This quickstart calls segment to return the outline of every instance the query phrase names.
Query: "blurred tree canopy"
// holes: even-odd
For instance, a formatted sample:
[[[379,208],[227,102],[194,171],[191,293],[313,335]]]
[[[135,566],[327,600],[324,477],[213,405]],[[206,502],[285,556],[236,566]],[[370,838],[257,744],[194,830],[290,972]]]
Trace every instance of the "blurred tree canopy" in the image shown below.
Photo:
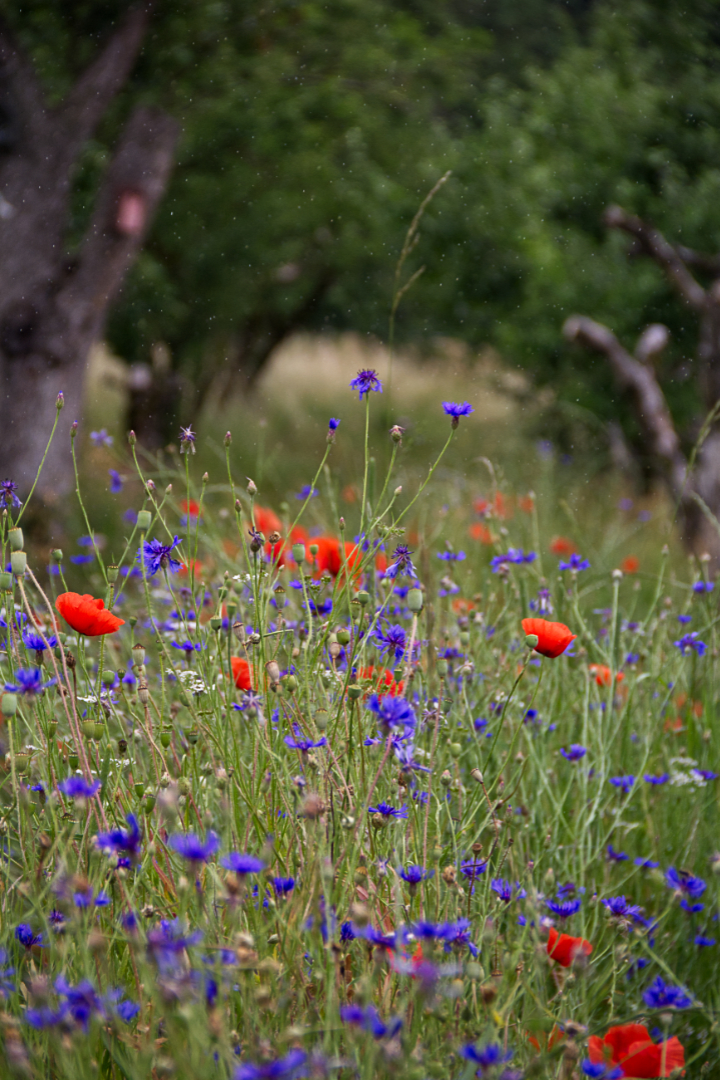
[[[408,339],[443,333],[499,346],[507,361],[529,369],[538,383],[551,382],[570,407],[633,425],[605,364],[562,343],[561,326],[577,310],[607,322],[622,339],[633,339],[650,320],[668,324],[674,341],[662,360],[680,424],[691,425],[698,405],[687,362],[695,347],[696,323],[650,261],[627,259],[628,240],[602,227],[602,213],[611,202],[653,221],[673,242],[716,251],[720,210],[720,2],[689,0],[681,8],[670,0],[504,0],[326,0],[158,0],[141,61],[96,141],[87,150],[76,193],[77,234],[116,128],[133,101],[159,103],[180,119],[185,131],[171,188],[109,325],[110,343],[129,361],[147,361],[156,342],[168,344],[173,366],[194,386],[195,403],[254,377],[274,344],[296,328],[344,327],[385,335],[395,262],[409,221],[429,188],[450,167],[454,175],[428,210],[408,268],[428,267],[400,309],[397,334]],[[2,5],[46,80],[59,95],[127,6],[117,0],[27,0],[20,6]]]

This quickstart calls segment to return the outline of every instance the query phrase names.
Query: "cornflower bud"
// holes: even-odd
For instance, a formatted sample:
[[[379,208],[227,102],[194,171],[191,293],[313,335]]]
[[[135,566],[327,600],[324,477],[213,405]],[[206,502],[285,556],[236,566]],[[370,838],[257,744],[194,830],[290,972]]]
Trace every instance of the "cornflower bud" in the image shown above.
[[[62,391],[58,393],[56,401],[56,408],[58,412],[63,408],[65,403],[64,400],[64,395]]]
[[[224,438],[224,445],[226,448],[230,446],[232,442],[232,436],[230,431],[227,431]]]
[[[134,430],[130,430],[128,433],[128,441],[131,446],[135,445],[137,440]]]
[[[247,477],[248,482],[246,490],[250,496],[254,496],[257,492],[257,486],[251,478]]]

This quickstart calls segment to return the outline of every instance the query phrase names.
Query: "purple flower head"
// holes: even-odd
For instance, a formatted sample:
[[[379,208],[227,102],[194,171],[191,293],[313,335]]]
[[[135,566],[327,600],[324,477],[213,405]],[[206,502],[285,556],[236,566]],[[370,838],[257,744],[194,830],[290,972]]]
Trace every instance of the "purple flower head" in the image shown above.
[[[434,876],[434,870],[428,870],[418,865],[412,864],[404,868],[398,868],[399,876],[412,887],[415,887],[423,881],[428,879]]]
[[[309,750],[327,745],[327,738],[324,736],[317,741],[304,737],[302,731],[299,726],[294,725],[294,738],[288,735],[284,737],[285,744],[290,748],[299,750],[303,753],[309,752]]]
[[[103,891],[98,891],[96,895],[90,885],[86,889],[78,891],[73,894],[73,902],[76,907],[82,909],[87,909],[93,907],[104,907],[110,905],[110,897]]]
[[[578,553],[573,553],[567,562],[559,561],[559,571],[569,571],[567,570],[578,572],[586,570],[590,568],[590,564],[588,560],[582,558]]]
[[[626,853],[615,850],[611,844],[608,844],[606,854],[608,861],[621,862],[626,861],[630,858]]]
[[[192,430],[191,426],[186,427],[181,427],[179,436],[180,446],[180,453],[190,453],[195,454],[195,447],[196,435]]]
[[[395,728],[404,727],[408,734],[416,725],[416,718],[412,707],[404,697],[395,697],[388,695],[381,697],[377,694],[372,694],[368,700],[367,707],[377,718],[380,729],[386,734]]]
[[[108,472],[111,481],[110,488],[111,493],[120,493],[123,489],[123,478],[117,470],[113,469],[109,469]]]
[[[587,752],[586,748],[579,744],[571,744],[570,749],[561,748],[560,751],[561,755],[568,761],[575,762],[583,758]]]
[[[512,1057],[512,1051],[504,1051],[500,1045],[491,1043],[479,1049],[472,1044],[461,1047],[460,1056],[479,1066],[479,1074],[486,1075],[490,1069],[508,1062]]]
[[[44,945],[42,932],[35,934],[29,924],[18,924],[15,929],[14,935],[17,941],[27,950],[31,949],[34,945]]]
[[[192,863],[206,862],[213,856],[220,846],[220,838],[213,832],[209,832],[204,843],[201,839],[194,834],[176,834],[170,837],[168,842],[169,846],[181,856]]]
[[[658,775],[645,774],[643,778],[646,782],[654,786],[659,786],[665,784],[669,779],[669,773],[663,773]]]
[[[395,579],[399,575],[405,575],[413,579],[417,579],[417,573],[411,559],[412,552],[407,545],[398,545],[395,549],[392,557],[392,561],[385,572],[385,578]]]
[[[630,775],[610,778],[610,783],[624,793],[628,793],[632,787],[635,781],[635,777]]]
[[[509,563],[515,564],[530,563],[534,562],[537,556],[535,552],[524,553],[523,549],[518,549],[510,548],[506,554],[498,555],[492,558],[490,562],[490,566],[493,573],[496,573],[503,566]]]
[[[140,1006],[129,999],[124,999],[116,1003],[115,1010],[124,1023],[129,1024],[138,1014],[140,1010]]]
[[[487,866],[487,860],[471,860],[461,862],[460,870],[463,875],[471,881],[474,881],[486,872]]]
[[[703,903],[690,903],[687,899],[683,898],[680,902],[680,907],[684,910],[691,914],[695,914],[703,910],[705,906]]]
[[[397,819],[401,818],[406,819],[408,816],[408,810],[406,806],[396,808],[389,804],[381,801],[377,806],[368,808],[368,813],[381,814],[383,818],[388,819],[392,818]]]
[[[693,586],[693,591],[698,594],[702,594],[704,592],[709,593],[714,590],[714,583],[701,581],[697,581]]]
[[[361,400],[371,392],[377,392],[382,393],[382,385],[376,371],[372,369],[362,369],[357,375],[349,384],[351,389],[359,391],[359,399]]]
[[[601,901],[603,905],[607,908],[611,915],[619,919],[630,919],[636,921],[642,921],[642,907],[628,903],[624,895],[608,898]]]
[[[677,616],[677,621],[684,625],[689,624],[692,620],[692,616],[688,614],[681,614]]]
[[[550,911],[560,919],[566,919],[577,913],[581,906],[581,899],[574,899],[572,900],[546,900],[546,905]]]
[[[342,1021],[351,1025],[359,1027],[372,1034],[375,1039],[392,1038],[402,1029],[403,1020],[399,1017],[393,1018],[386,1024],[381,1021],[378,1013],[374,1006],[369,1005],[364,1008],[357,1005],[341,1006],[340,1015]]]
[[[90,440],[94,446],[112,446],[113,442],[113,437],[107,433],[106,429],[101,427],[99,431],[90,431]]]
[[[259,1063],[245,1062],[236,1069],[233,1080],[284,1080],[297,1074],[305,1063],[307,1055],[303,1050],[297,1048],[290,1050],[285,1057],[272,1061]]]
[[[90,798],[96,795],[102,786],[100,780],[96,780],[91,782],[86,781],[81,775],[74,775],[59,783],[58,787],[61,793],[70,798]]]
[[[649,858],[639,857],[635,857],[634,864],[640,868],[648,870],[657,868],[660,863]]]
[[[39,669],[29,670],[18,669],[15,673],[16,683],[6,683],[4,688],[6,692],[15,693],[27,697],[31,700],[48,688],[56,683],[55,677],[44,682],[42,678],[42,673]]]
[[[469,402],[460,403],[448,402],[442,402],[442,406],[445,413],[451,417],[451,425],[453,429],[457,428],[461,417],[470,415],[475,411]]]
[[[509,903],[513,897],[513,891],[516,899],[521,899],[526,897],[526,891],[520,887],[517,881],[513,887],[512,883],[504,879],[497,878],[491,880],[491,888],[504,903]]]
[[[260,859],[249,854],[235,852],[231,852],[227,855],[222,857],[220,862],[223,867],[232,871],[239,875],[243,876],[252,873],[258,873],[265,869],[266,864]]]
[[[679,641],[674,642],[674,645],[679,648],[683,655],[687,655],[691,651],[695,651],[698,656],[703,656],[707,648],[706,644],[699,639],[698,632],[692,632],[684,635]]]
[[[160,924],[147,932],[147,948],[149,957],[157,964],[161,971],[167,971],[177,968],[181,957],[188,947],[198,944],[202,937],[202,933],[198,931],[189,934],[185,933],[183,925],[177,918],[173,920],[161,920]]]
[[[95,836],[95,844],[99,850],[108,855],[126,853],[134,862],[140,854],[142,835],[138,820],[131,812],[126,818],[129,829],[118,828],[105,833],[101,833]]]
[[[138,551],[137,559],[141,566],[144,565],[146,575],[152,577],[161,569],[167,569],[173,573],[180,570],[182,564],[171,556],[171,552],[181,543],[180,538],[176,536],[170,545],[163,545],[158,539],[146,540]]]
[[[437,558],[443,561],[453,562],[454,561],[458,562],[466,560],[466,554],[463,550],[456,552],[448,550],[447,551],[438,553]]]
[[[296,493],[295,498],[302,501],[307,499],[316,497],[319,493],[319,491],[311,485],[304,485],[298,493]]]
[[[665,875],[665,880],[668,887],[676,890],[693,899],[697,899],[703,894],[707,887],[706,882],[702,879],[693,875],[687,871],[682,870],[678,871],[673,867],[669,867]]]
[[[693,776],[697,779],[705,781],[710,781],[716,779],[720,776],[717,772],[710,770],[696,768],[691,770]]]
[[[708,937],[699,933],[694,937],[694,944],[699,947],[710,947],[716,945],[716,938]]]
[[[26,648],[31,651],[40,652],[44,651],[46,647],[45,642],[40,634],[30,629],[26,629],[23,633],[23,642]],[[56,635],[46,635],[46,639],[48,647],[53,648],[57,647],[58,641]]]
[[[295,886],[295,879],[292,877],[285,878],[281,877],[274,877],[271,879],[273,888],[277,896],[285,895],[293,890]]]
[[[375,631],[375,642],[380,652],[389,654],[396,660],[400,660],[403,656],[405,652],[407,644],[407,637],[405,629],[399,624],[387,624],[384,629],[380,624]]]
[[[609,1065],[602,1063],[594,1063],[589,1059],[584,1059],[581,1064],[583,1074],[593,1080],[620,1080],[624,1075],[622,1068]]]
[[[22,504],[17,496],[18,484],[11,480],[7,479],[0,483],[0,505],[16,509],[20,508]]]
[[[676,987],[665,983],[659,975],[642,994],[643,1000],[649,1008],[663,1009],[667,1008],[682,1009],[689,1008],[693,1003],[692,998],[680,987]]]
[[[341,421],[340,419],[330,418],[328,425],[330,431],[334,433],[337,429]]]

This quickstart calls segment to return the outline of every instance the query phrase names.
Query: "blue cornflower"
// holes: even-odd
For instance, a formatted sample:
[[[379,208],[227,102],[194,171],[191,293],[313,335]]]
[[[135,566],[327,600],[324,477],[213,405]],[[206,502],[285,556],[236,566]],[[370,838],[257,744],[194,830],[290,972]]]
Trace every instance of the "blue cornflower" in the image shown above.
[[[303,500],[316,497],[319,493],[319,491],[311,485],[304,485],[298,493],[296,493],[295,498],[299,500]]]
[[[577,913],[581,906],[581,899],[574,899],[572,900],[546,900],[546,905],[551,912],[559,918],[564,919],[568,918]]]
[[[493,557],[490,562],[490,566],[493,573],[495,573],[503,566],[509,563],[515,564],[528,563],[534,562],[537,556],[535,552],[524,553],[523,549],[510,548],[507,553]]]
[[[181,955],[189,947],[197,944],[202,939],[202,934],[199,930],[189,934],[185,933],[182,923],[177,918],[173,920],[161,920],[160,924],[147,932],[147,948],[149,956],[156,962],[161,970],[166,971],[175,968]]]
[[[626,861],[630,858],[626,853],[615,850],[611,844],[608,843],[606,855],[608,861],[621,862]]]
[[[115,1009],[119,1017],[128,1025],[140,1011],[140,1006],[129,999],[125,999],[115,1003]]]
[[[141,847],[142,835],[138,821],[134,814],[130,813],[126,816],[126,821],[129,826],[128,830],[120,828],[96,835],[94,839],[98,849],[106,854],[116,854],[127,853],[133,861],[138,857]]]
[[[504,1051],[500,1045],[491,1043],[480,1049],[471,1044],[467,1045],[460,1049],[460,1056],[479,1066],[479,1071],[484,1075],[491,1069],[512,1059],[512,1051]]]
[[[14,935],[17,941],[27,950],[31,949],[34,945],[44,945],[42,932],[35,934],[30,925],[22,923],[16,926]]]
[[[95,556],[92,554],[84,554],[75,554],[70,556],[70,562],[75,565],[88,565],[94,562]]]
[[[559,571],[565,571],[569,570],[577,572],[583,571],[590,568],[590,564],[588,560],[583,558],[578,553],[573,553],[567,562],[559,561]]]
[[[404,655],[407,643],[407,636],[404,627],[399,624],[387,624],[385,629],[380,625],[376,628],[375,635],[376,645],[381,653],[387,653],[393,656],[395,660],[401,659]]]
[[[103,890],[99,891],[95,894],[92,887],[90,885],[85,889],[73,893],[73,902],[75,906],[81,909],[85,909],[93,907],[104,907],[110,905],[110,898]]]
[[[328,425],[330,431],[334,433],[337,429],[341,421],[340,419],[330,418]]]
[[[694,944],[700,947],[710,947],[716,945],[716,938],[708,937],[700,933],[697,933],[694,939]]]
[[[144,561],[145,573],[152,578],[160,569],[167,569],[173,572],[179,571],[182,564],[171,556],[171,552],[181,543],[180,537],[175,536],[171,545],[163,545],[158,539],[146,540],[138,551],[137,559],[142,567]]]
[[[23,1015],[24,1022],[37,1030],[41,1030],[59,1025],[65,1018],[67,1011],[65,1004],[56,1010],[47,1007],[43,1007],[38,1009],[27,1009]]]
[[[669,779],[669,773],[663,773],[658,775],[644,774],[644,781],[654,786],[664,785]]]
[[[684,625],[689,624],[692,620],[692,616],[688,614],[681,614],[677,616],[677,621]]]
[[[696,778],[707,782],[716,779],[720,776],[716,771],[695,768],[690,771]]]
[[[285,895],[293,890],[295,886],[295,879],[292,877],[282,878],[284,877],[273,877],[271,880],[273,888],[277,895]]]
[[[405,698],[386,695],[381,697],[377,694],[372,694],[368,700],[367,707],[377,718],[379,726],[386,735],[394,728],[402,726],[406,729],[413,729],[416,725],[416,718],[411,705]]]
[[[698,656],[703,656],[707,648],[706,644],[699,639],[698,632],[692,632],[684,635],[679,641],[674,642],[674,645],[679,648],[683,655],[687,655],[688,651],[695,651]]]
[[[200,642],[194,643],[188,640],[181,643],[174,640],[171,643],[172,647],[185,652],[188,655],[194,651],[201,651],[203,647]]]
[[[624,793],[628,793],[632,787],[635,781],[635,777],[631,775],[626,776],[612,777],[610,779],[610,783]]]
[[[470,880],[474,881],[479,877],[486,872],[487,866],[487,860],[469,860],[461,862],[460,869],[462,874]]]
[[[340,1008],[340,1017],[343,1022],[359,1027],[371,1033],[375,1039],[392,1038],[402,1029],[403,1022],[400,1017],[394,1017],[386,1024],[381,1021],[378,1013],[374,1006],[369,1005],[364,1008],[357,1005],[349,1005]]]
[[[104,427],[99,431],[94,431],[90,433],[90,439],[95,447],[109,447],[113,445],[113,437],[109,435],[106,429]]]
[[[216,833],[211,831],[204,842],[194,834],[176,834],[170,837],[167,844],[182,857],[193,863],[206,862],[213,856],[220,846],[220,840]]]
[[[301,728],[295,724],[294,729],[294,738],[288,735],[284,737],[284,742],[288,747],[299,750],[303,753],[307,753],[309,750],[327,745],[327,738],[324,736],[317,741],[304,737]]]
[[[223,867],[232,871],[239,875],[243,876],[250,873],[258,873],[265,869],[266,863],[256,857],[245,853],[231,852],[227,855],[222,857],[220,862]]]
[[[233,1080],[283,1080],[298,1072],[305,1062],[307,1055],[303,1050],[297,1048],[290,1050],[285,1057],[273,1061],[259,1063],[245,1062],[236,1069]]]
[[[382,392],[382,385],[376,371],[372,369],[362,369],[350,383],[350,388],[359,391],[359,399],[361,400],[371,392]]]
[[[642,994],[644,1003],[650,1008],[666,1008],[685,1009],[692,1005],[692,998],[680,987],[676,987],[665,983],[659,975]]]
[[[29,670],[18,669],[15,673],[16,683],[6,683],[4,688],[7,692],[19,694],[27,697],[31,700],[36,696],[40,694],[46,689],[55,684],[57,680],[53,678],[44,682],[42,678],[42,673],[39,669]]]
[[[466,946],[470,952],[473,959],[479,955],[479,950],[470,939],[470,931],[471,925],[469,919],[465,918],[460,918],[455,923],[449,922],[444,924],[442,936],[445,942],[444,948],[446,952],[454,948],[459,951]]]
[[[624,1074],[622,1068],[618,1067],[614,1067],[601,1062],[596,1064],[589,1059],[584,1059],[581,1063],[583,1074],[593,1080],[620,1080]]]
[[[411,559],[412,552],[407,545],[398,545],[393,553],[392,560],[385,572],[385,578],[395,579],[399,575],[405,575],[413,579],[417,579],[417,573]]]
[[[513,899],[513,891],[516,899],[522,899],[526,897],[526,891],[520,887],[519,881],[514,884],[504,879],[498,878],[491,881],[491,888],[503,902],[508,903]]]
[[[96,795],[102,786],[100,780],[96,780],[91,782],[86,781],[81,775],[74,775],[59,783],[58,787],[61,793],[70,798],[76,799],[81,798],[90,798]]]
[[[180,446],[180,453],[190,453],[195,454],[195,447],[196,435],[192,430],[191,425],[187,427],[181,427],[179,436]]]
[[[642,915],[642,908],[638,905],[629,904],[624,895],[607,898],[600,902],[609,910],[611,914],[617,918],[626,919],[633,919],[638,922]]]
[[[709,593],[714,590],[714,583],[709,582],[697,581],[693,586],[693,591],[698,594],[705,592]]]
[[[381,801],[377,806],[368,808],[368,813],[381,814],[386,819],[392,818],[395,819],[406,819],[408,816],[408,810],[406,806],[396,808],[391,805]]]
[[[586,748],[579,744],[571,744],[570,749],[561,748],[560,751],[561,755],[568,761],[575,762],[583,758],[587,752]]]
[[[649,858],[639,857],[634,858],[634,864],[640,868],[648,870],[657,868],[660,863]]]
[[[0,504],[6,507],[11,507],[15,509],[21,508],[22,504],[17,496],[18,484],[11,480],[7,479],[0,483]]]
[[[442,402],[442,406],[445,413],[451,417],[451,425],[453,429],[457,429],[460,417],[471,415],[474,411],[473,407],[467,402],[462,403]]]
[[[114,469],[109,469],[108,473],[110,477],[110,493],[120,493],[123,489],[123,484],[124,482],[122,477],[118,471]]]
[[[640,658],[639,653],[628,653],[625,658],[624,664],[628,666],[632,666],[638,663]]]
[[[665,875],[665,880],[668,887],[677,890],[693,899],[699,898],[704,892],[707,887],[706,882],[702,879],[693,875],[687,871],[682,870],[678,871],[673,867],[669,867]]]
[[[6,998],[16,989],[13,981],[10,977],[15,974],[16,970],[14,966],[7,966],[8,955],[6,950],[0,948],[0,978],[0,998]]]
[[[46,647],[45,642],[40,634],[27,628],[23,633],[23,642],[26,648],[31,651],[40,652],[44,651]],[[47,647],[54,648],[58,646],[58,638],[54,635],[46,635]]]
[[[680,902],[680,907],[684,910],[691,914],[694,914],[704,910],[705,905],[702,903],[691,903],[683,897]]]
[[[418,865],[412,864],[404,868],[398,868],[398,873],[401,878],[408,883],[411,887],[415,887],[423,881],[434,876],[435,870],[428,870]]]
[[[438,553],[437,558],[441,560],[450,562],[455,561],[464,561],[466,558],[466,554],[463,550],[456,552],[448,550],[447,551]]]

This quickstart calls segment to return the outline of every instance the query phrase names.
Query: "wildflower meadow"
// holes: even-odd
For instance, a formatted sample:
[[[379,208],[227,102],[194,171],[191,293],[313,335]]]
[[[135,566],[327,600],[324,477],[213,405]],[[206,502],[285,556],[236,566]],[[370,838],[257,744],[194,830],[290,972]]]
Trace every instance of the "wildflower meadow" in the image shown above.
[[[109,478],[120,542],[109,558],[87,509],[76,458],[77,511],[85,531],[72,539],[73,554],[35,549],[23,532],[26,508],[11,477],[0,486],[2,555],[2,772],[0,776],[0,1074],[51,1079],[283,1080],[302,1077],[513,1080],[720,1075],[719,891],[720,877],[717,588],[710,558],[678,559],[659,521],[641,559],[628,549],[615,564],[602,555],[599,538],[556,534],[552,509],[534,491],[514,490],[488,462],[485,485],[452,499],[453,476],[473,454],[470,402],[436,402],[445,446],[418,483],[398,483],[405,434],[400,423],[381,428],[389,467],[377,469],[373,414],[387,398],[378,373],[364,369],[337,403],[306,486],[274,505],[234,458],[231,432],[224,439],[225,468],[200,475],[193,426],[181,428],[175,453],[155,463],[131,434],[124,448],[100,430],[89,441],[115,455]],[[342,419],[358,409],[365,425],[354,477],[339,476],[332,458],[345,434]],[[339,514],[337,492],[352,482],[357,494]],[[86,442],[72,425],[72,453]],[[51,435],[46,457],[60,452]]]

